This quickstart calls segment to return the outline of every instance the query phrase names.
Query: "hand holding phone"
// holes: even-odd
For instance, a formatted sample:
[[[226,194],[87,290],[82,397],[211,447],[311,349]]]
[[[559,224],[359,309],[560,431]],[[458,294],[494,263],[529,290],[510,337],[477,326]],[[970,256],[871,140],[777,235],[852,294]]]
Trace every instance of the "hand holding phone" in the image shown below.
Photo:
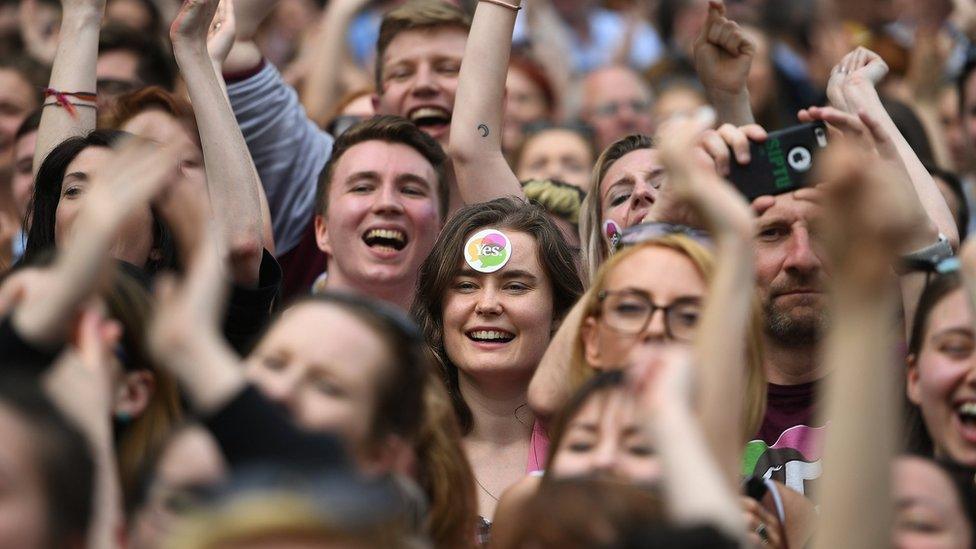
[[[805,186],[812,171],[817,153],[827,146],[827,130],[824,122],[819,121],[796,126],[770,133],[764,142],[750,142],[750,163],[740,164],[732,158],[728,179],[750,202],[759,196],[783,194]]]

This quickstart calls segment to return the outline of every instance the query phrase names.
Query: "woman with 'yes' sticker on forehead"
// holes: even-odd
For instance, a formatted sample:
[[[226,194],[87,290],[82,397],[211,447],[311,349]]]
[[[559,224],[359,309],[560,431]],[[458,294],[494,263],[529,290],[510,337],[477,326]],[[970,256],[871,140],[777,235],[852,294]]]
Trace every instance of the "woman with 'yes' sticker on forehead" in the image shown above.
[[[464,434],[464,448],[475,472],[484,540],[498,500],[503,491],[527,473],[544,468],[547,438],[526,404],[527,386],[559,322],[583,291],[570,248],[543,209],[516,199],[498,199],[463,208],[446,224],[419,274],[419,286],[413,311],[440,368]]]

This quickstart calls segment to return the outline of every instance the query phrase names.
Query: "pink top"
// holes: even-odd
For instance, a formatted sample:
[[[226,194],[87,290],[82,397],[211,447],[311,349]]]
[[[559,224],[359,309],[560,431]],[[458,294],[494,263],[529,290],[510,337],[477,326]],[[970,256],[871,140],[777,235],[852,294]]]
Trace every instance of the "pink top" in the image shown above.
[[[526,473],[528,474],[545,469],[548,455],[550,441],[546,431],[539,422],[535,420],[530,439],[530,445]]]

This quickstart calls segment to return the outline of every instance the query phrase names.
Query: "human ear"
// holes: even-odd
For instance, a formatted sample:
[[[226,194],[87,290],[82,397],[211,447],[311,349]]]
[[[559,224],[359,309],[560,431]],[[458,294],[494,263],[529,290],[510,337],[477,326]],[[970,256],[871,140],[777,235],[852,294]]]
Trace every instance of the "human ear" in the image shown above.
[[[921,399],[921,392],[919,380],[919,373],[918,358],[916,354],[912,353],[907,356],[906,361],[908,366],[906,374],[906,394],[911,403],[920,407]]]
[[[314,219],[314,227],[317,246],[322,251],[327,254],[331,254],[332,250],[327,221],[323,215],[316,215]]]
[[[601,358],[597,321],[591,316],[587,316],[580,328],[580,335],[584,348],[584,356],[587,363],[595,369],[602,370],[604,366]]]
[[[138,370],[124,373],[122,380],[116,391],[113,413],[117,416],[131,419],[140,416],[148,406],[155,391],[155,377],[153,373],[147,370]]]

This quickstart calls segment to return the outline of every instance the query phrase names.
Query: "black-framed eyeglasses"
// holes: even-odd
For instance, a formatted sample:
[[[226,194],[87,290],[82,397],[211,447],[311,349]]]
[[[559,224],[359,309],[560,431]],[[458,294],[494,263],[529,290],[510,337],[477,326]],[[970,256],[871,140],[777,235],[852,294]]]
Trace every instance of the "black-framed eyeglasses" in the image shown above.
[[[665,335],[670,339],[678,341],[689,341],[694,337],[701,311],[701,299],[693,297],[682,297],[665,306],[655,304],[648,293],[636,289],[627,289],[614,291],[602,290],[598,295],[601,307],[601,317],[608,327],[622,334],[635,335],[642,333],[647,327],[655,313],[660,309],[664,314]]]
[[[708,232],[683,225],[660,222],[646,222],[626,228],[622,233],[616,247],[617,250],[661,237],[676,234],[686,236],[706,247],[713,248],[713,243]]]

